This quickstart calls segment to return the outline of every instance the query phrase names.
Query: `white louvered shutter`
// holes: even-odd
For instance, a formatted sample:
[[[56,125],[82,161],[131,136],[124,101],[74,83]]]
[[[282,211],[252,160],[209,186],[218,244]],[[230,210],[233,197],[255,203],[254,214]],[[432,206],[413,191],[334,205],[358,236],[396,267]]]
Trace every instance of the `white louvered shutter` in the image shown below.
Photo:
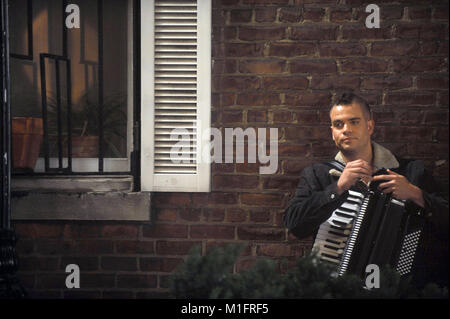
[[[153,1],[143,0],[141,4],[141,93],[142,100],[141,111],[141,148],[142,152],[141,163],[141,191],[187,191],[194,192],[210,190],[210,166],[202,157],[202,151],[208,147],[209,136],[201,136],[210,125],[211,99],[211,0],[197,0],[169,1],[157,0]]]

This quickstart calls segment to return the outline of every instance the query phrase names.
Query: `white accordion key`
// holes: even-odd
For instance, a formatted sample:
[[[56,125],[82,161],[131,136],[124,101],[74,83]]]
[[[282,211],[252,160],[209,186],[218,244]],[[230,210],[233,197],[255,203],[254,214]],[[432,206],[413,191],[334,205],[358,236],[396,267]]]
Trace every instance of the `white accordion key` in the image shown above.
[[[341,206],[341,208],[347,209],[353,212],[358,212],[358,211],[360,207],[360,205],[355,204],[347,202],[344,202]]]

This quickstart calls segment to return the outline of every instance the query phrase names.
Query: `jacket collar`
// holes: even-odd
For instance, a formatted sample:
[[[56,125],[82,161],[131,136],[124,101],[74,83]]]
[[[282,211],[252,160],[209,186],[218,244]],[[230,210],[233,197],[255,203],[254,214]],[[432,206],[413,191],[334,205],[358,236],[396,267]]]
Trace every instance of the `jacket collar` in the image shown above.
[[[399,163],[393,154],[389,150],[382,146],[372,141],[373,153],[374,158],[373,163],[375,171],[377,171],[382,168],[391,169],[399,167]],[[345,161],[341,152],[340,151],[336,154],[335,159],[345,165]],[[338,176],[342,173],[332,168],[329,172],[330,175]]]

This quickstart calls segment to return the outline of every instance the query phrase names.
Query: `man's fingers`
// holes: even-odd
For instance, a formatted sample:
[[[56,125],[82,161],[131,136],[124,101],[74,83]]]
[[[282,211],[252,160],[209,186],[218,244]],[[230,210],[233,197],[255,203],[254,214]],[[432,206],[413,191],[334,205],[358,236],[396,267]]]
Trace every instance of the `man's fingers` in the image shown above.
[[[373,181],[386,180],[393,180],[395,175],[377,175],[373,177]]]
[[[357,167],[362,166],[370,169],[371,167],[369,163],[361,159],[347,163],[346,167]]]
[[[388,174],[395,175],[399,176],[401,174],[395,173],[397,172],[392,171],[389,169],[386,170],[390,173]]]
[[[347,165],[346,170],[356,173],[363,173],[371,176],[372,174],[372,169],[370,165],[367,162],[363,161],[358,162],[356,161],[351,163],[353,164],[348,166]]]
[[[353,168],[349,170],[352,174],[361,175],[365,175],[371,177],[372,177],[371,171],[364,168],[358,167],[360,168]]]
[[[360,159],[356,160],[349,163],[363,163],[368,164],[368,162],[362,159]]]
[[[372,176],[363,174],[355,174],[353,178],[355,179],[353,180],[357,180],[361,179],[365,181],[365,182],[372,181]]]
[[[382,182],[379,186],[378,185],[379,189],[383,189],[388,187],[392,187],[393,186],[393,182],[391,181],[383,183]]]

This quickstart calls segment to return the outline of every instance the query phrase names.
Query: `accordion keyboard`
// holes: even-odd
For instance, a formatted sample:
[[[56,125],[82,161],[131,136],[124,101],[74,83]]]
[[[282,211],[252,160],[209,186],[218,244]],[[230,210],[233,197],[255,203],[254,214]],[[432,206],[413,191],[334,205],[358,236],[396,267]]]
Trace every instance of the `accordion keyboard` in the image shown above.
[[[333,263],[337,265],[340,263],[346,244],[352,229],[353,222],[359,211],[362,205],[364,198],[363,194],[349,189],[349,194],[345,202],[333,212],[331,216],[320,226],[312,249],[317,253],[320,259],[326,261]]]

